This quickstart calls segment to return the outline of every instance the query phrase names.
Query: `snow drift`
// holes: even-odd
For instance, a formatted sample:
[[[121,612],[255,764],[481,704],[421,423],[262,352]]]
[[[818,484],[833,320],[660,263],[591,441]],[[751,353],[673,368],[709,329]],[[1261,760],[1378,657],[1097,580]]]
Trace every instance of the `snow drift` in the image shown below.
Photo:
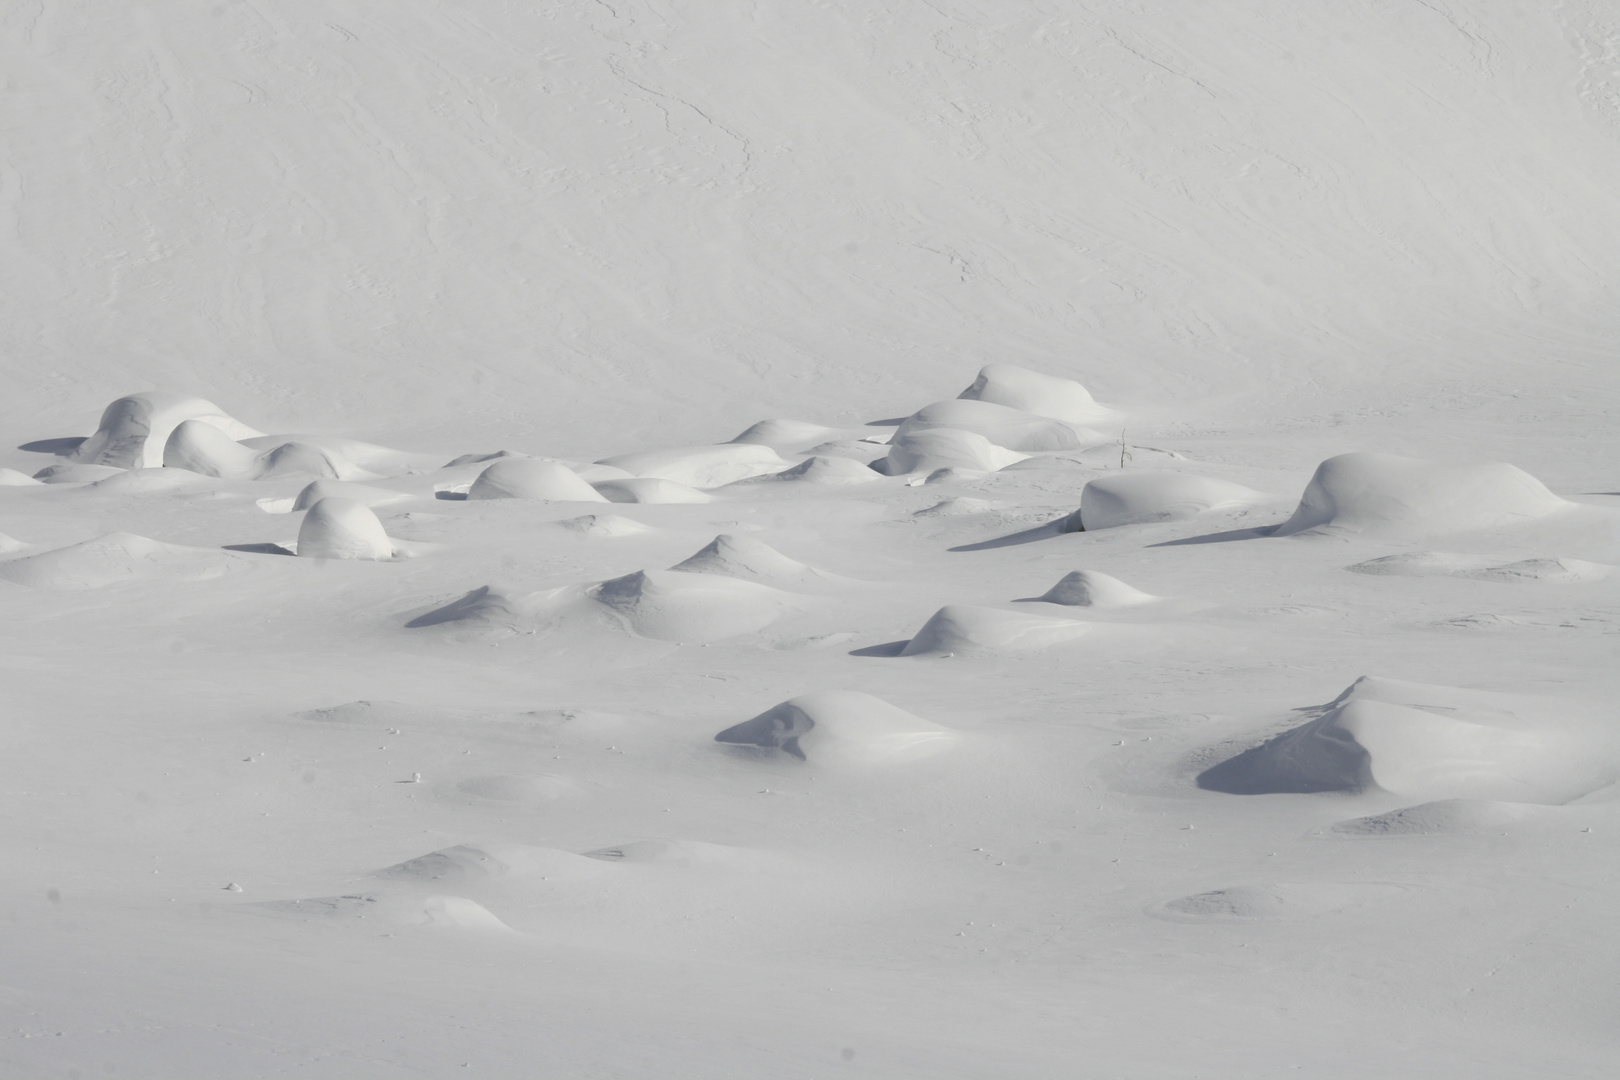
[[[904,420],[895,433],[896,440],[914,432],[945,428],[974,432],[998,446],[1015,451],[1039,452],[1077,449],[1086,443],[1101,441],[1104,437],[1094,432],[1083,432],[1064,422],[986,401],[967,399],[953,399],[927,405]]]
[[[979,433],[951,428],[913,429],[897,436],[891,441],[887,456],[874,463],[873,467],[890,476],[954,468],[983,472],[998,470],[1029,456],[997,445]]]
[[[246,565],[243,558],[228,552],[169,544],[126,532],[117,532],[72,545],[0,562],[0,578],[32,588],[46,590],[85,590],[144,580],[198,581],[220,577],[234,566]]]
[[[186,421],[193,421],[222,433],[227,442],[261,436],[259,432],[236,420],[212,403],[201,398],[175,393],[154,391],[127,395],[106,406],[96,432],[70,454],[71,461],[123,468],[158,467],[164,465],[165,446],[175,428]]]
[[[1239,484],[1211,478],[1180,473],[1142,471],[1122,473],[1092,480],[1082,490],[1080,508],[1063,523],[1064,532],[1088,531],[1128,525],[1187,520],[1207,511],[1249,505],[1262,499],[1261,494]]]
[[[1114,577],[1100,572],[1079,570],[1070,572],[1037,599],[1042,602],[1064,605],[1106,608],[1135,606],[1153,602],[1159,598],[1139,590]]]
[[[1113,417],[1113,411],[1097,403],[1081,384],[1073,380],[1043,374],[1010,364],[991,364],[982,368],[974,382],[959,395],[959,399],[982,401],[1079,425],[1105,422]]]
[[[597,463],[622,469],[637,477],[662,479],[697,488],[711,488],[765,473],[781,471],[790,464],[767,445],[737,442],[733,443],[645,451],[606,458]]]
[[[1089,626],[1082,622],[967,605],[949,605],[937,610],[902,649],[900,656],[963,655],[1036,650],[1070,640],[1086,632]]]
[[[1280,536],[1311,532],[1443,534],[1516,525],[1544,518],[1574,505],[1552,494],[1538,479],[1507,463],[1446,463],[1359,451],[1325,459],[1317,468],[1292,516],[1275,531]]]
[[[718,742],[775,751],[817,763],[826,762],[863,764],[914,759],[947,750],[960,736],[868,694],[852,691],[823,691],[792,698],[743,723],[727,728],[714,737]]]
[[[1519,716],[1515,709],[1523,699],[1363,676],[1326,708],[1322,715],[1200,773],[1199,787],[1235,794],[1355,792],[1376,788],[1404,797],[1431,800],[1461,798],[1559,804],[1613,780],[1617,770],[1611,746],[1586,731],[1543,718]]]
[[[497,461],[483,470],[468,489],[467,496],[468,501],[506,499],[588,502],[608,502],[606,498],[577,474],[559,462],[529,458],[512,457]]]
[[[329,495],[317,501],[306,512],[298,535],[297,554],[302,557],[355,560],[388,560],[394,557],[394,547],[381,522],[371,508],[360,501]]]

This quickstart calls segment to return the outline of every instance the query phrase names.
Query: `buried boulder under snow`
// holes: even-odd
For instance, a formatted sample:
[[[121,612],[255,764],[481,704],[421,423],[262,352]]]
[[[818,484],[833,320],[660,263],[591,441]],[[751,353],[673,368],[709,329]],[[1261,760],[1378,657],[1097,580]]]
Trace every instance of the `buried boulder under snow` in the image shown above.
[[[1260,493],[1238,484],[1212,478],[1181,473],[1144,471],[1122,473],[1091,480],[1082,491],[1080,508],[1063,522],[1063,532],[1091,531],[1118,526],[1186,520],[1206,511],[1248,505],[1261,500]]]
[[[851,691],[823,691],[792,698],[751,719],[717,733],[715,741],[782,753],[813,762],[873,763],[923,757],[951,747],[960,736],[866,693]]]
[[[1612,738],[1570,719],[1557,704],[1490,693],[1363,677],[1327,706],[1319,717],[1203,771],[1196,779],[1201,788],[1235,794],[1354,792],[1376,789],[1409,798],[1427,800],[1461,798],[1560,804],[1614,780],[1619,762]]]
[[[959,399],[983,401],[1076,424],[1096,423],[1112,418],[1114,411],[1097,403],[1081,384],[1073,380],[1043,374],[1010,364],[991,364],[982,368],[974,382],[959,395]]]
[[[301,525],[297,542],[297,554],[301,557],[359,560],[388,560],[394,557],[394,546],[377,516],[368,506],[356,500],[334,496],[320,499],[308,509]]]
[[[604,502],[609,501],[580,476],[559,462],[521,457],[508,457],[497,461],[485,468],[469,487],[466,498],[470,501],[505,499],[588,502]]]
[[[1507,463],[1445,463],[1378,453],[1355,453],[1332,457],[1319,464],[1293,515],[1275,531],[1277,536],[1308,532],[1382,532],[1440,534],[1521,524],[1573,507],[1529,474]]]

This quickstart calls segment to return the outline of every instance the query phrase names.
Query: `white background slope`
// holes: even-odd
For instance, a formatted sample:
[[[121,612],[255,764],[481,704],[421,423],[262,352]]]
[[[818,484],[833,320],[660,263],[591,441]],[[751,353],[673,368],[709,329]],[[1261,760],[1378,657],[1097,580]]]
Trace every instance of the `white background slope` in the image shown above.
[[[417,453],[513,450],[580,461],[723,439],[770,415],[853,428],[956,395],[987,361],[1081,379],[1140,440],[1185,454],[1167,467],[1249,486],[1269,501],[1198,518],[958,551],[1067,514],[1101,460],[925,486],[748,484],[701,505],[615,505],[648,532],[596,538],[544,526],[580,507],[433,499],[429,477],[377,481],[417,497],[377,509],[390,536],[422,555],[392,563],[332,563],[238,550],[224,576],[51,592],[0,581],[0,1070],[22,1075],[255,1076],[1608,1076],[1615,1056],[1619,803],[1612,787],[1487,828],[1368,839],[1332,827],[1408,805],[1387,793],[1237,796],[1197,788],[1199,770],[1304,722],[1361,674],[1540,697],[1547,714],[1612,728],[1620,575],[1567,584],[1351,574],[1342,568],[1408,550],[1376,536],[1156,545],[1284,521],[1319,460],[1347,450],[1513,462],[1575,501],[1613,504],[1620,335],[1620,20],[1606,3],[978,4],[43,2],[0,9],[0,464],[32,473],[56,459],[13,446],[90,432],[109,400],[156,385],[201,395],[258,430],[363,438]],[[486,584],[515,597],[674,565],[724,531],[835,575],[802,611],[760,632],[702,646],[635,638],[610,619],[586,632],[403,624]],[[292,540],[300,519],[256,508],[304,485],[209,480],[197,491],[0,487],[0,530],[43,551],[122,531],[202,553]],[[581,853],[645,838],[720,845],[567,881],[514,875],[421,888],[478,901],[517,933],[285,917],[257,904],[346,894],[417,895],[373,872],[454,844],[524,844]],[[920,762],[867,770],[737,754],[711,737],[786,698],[855,689],[964,735],[962,747]],[[947,604],[1095,621],[1080,639],[1038,652],[940,658],[878,655]],[[1553,557],[1620,565],[1620,541],[1600,516],[1547,528],[1444,537],[1438,549],[1482,566]],[[1012,603],[1087,568],[1175,602],[1132,613]],[[951,496],[988,500],[982,514],[915,516]]]

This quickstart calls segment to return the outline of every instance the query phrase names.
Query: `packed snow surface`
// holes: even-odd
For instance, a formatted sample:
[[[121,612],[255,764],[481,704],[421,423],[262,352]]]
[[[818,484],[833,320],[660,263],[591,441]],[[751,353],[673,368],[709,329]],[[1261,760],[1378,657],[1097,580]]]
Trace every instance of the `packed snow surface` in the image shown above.
[[[1609,1077],[1620,1057],[1620,745],[1620,366],[1620,25],[1613,0],[1215,3],[821,0],[814,3],[38,0],[0,8],[0,992],[3,1078],[855,1077],[930,1080]]]

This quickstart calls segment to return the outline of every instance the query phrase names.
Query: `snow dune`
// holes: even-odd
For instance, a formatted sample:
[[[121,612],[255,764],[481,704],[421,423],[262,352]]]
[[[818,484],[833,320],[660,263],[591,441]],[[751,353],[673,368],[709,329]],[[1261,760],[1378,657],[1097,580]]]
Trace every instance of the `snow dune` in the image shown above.
[[[959,740],[959,735],[865,693],[853,691],[822,691],[789,699],[747,721],[726,729],[715,736],[717,742],[773,753],[778,752],[814,763],[865,765],[908,760],[928,756],[950,748]]]

